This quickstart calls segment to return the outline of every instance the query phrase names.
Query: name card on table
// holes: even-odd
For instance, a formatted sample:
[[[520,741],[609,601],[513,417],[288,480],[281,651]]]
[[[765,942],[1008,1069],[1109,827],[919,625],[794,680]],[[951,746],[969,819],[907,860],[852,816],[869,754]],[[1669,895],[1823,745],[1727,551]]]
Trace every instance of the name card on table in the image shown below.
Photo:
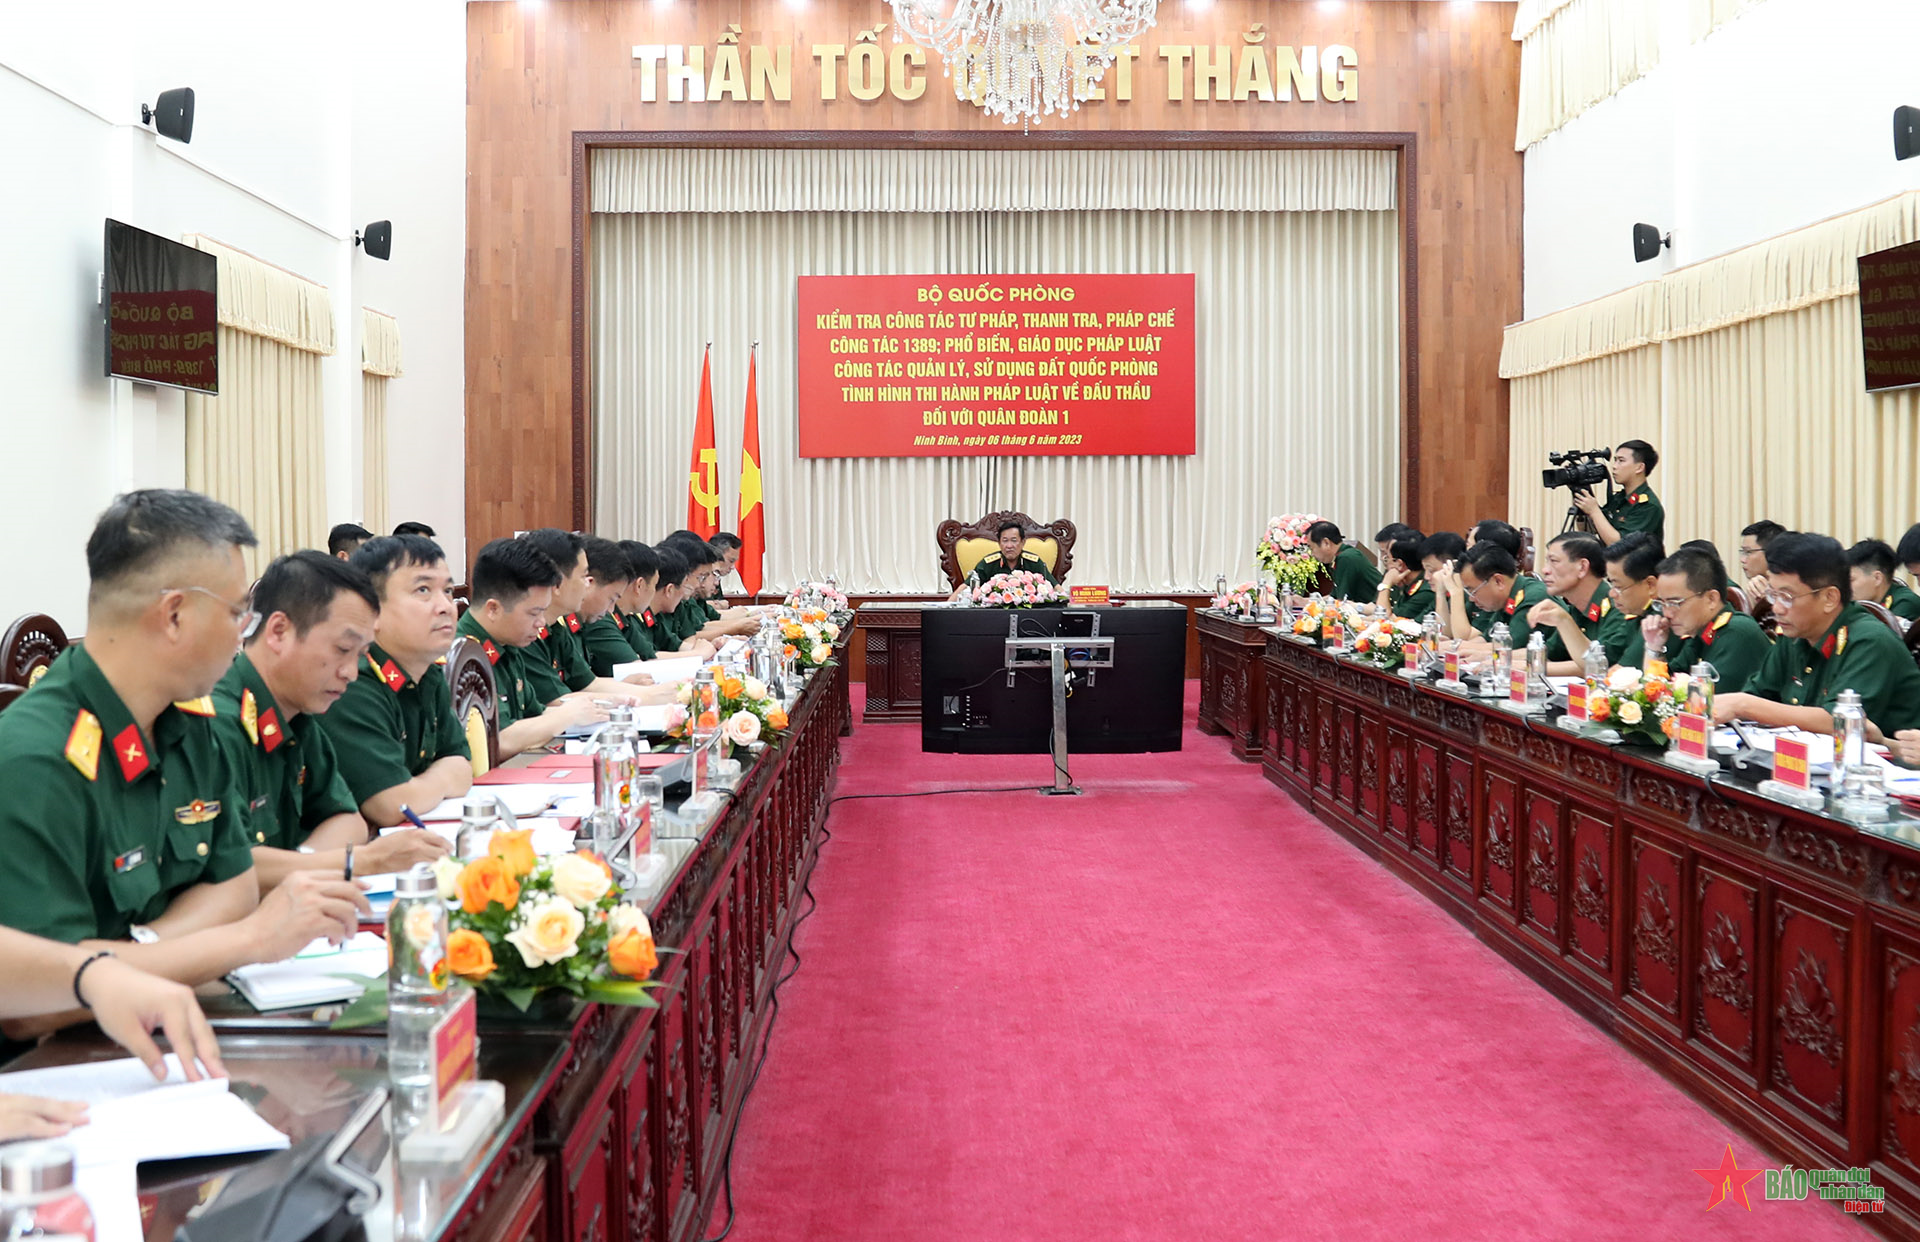
[[[460,999],[435,1025],[432,1031],[431,1048],[434,1069],[436,1118],[443,1124],[451,1118],[453,1097],[466,1084],[474,1081],[477,1062],[477,1004],[475,991],[462,988]]]
[[[1410,671],[1417,671],[1419,667],[1421,648],[1418,644],[1410,642],[1403,647],[1403,668]]]
[[[1444,680],[1449,683],[1458,684],[1460,680],[1460,661],[1459,654],[1454,651],[1448,651],[1444,657]]]
[[[1524,665],[1517,663],[1510,669],[1510,701],[1522,705],[1528,701],[1528,671]]]
[[[1578,722],[1588,722],[1591,718],[1589,712],[1589,688],[1586,680],[1582,679],[1571,682],[1567,688],[1568,703],[1566,718]]]
[[[1069,591],[1070,602],[1074,604],[1103,605],[1110,602],[1110,588],[1106,586],[1076,586],[1071,587]]]
[[[1337,622],[1327,622],[1323,628],[1323,638],[1328,649],[1337,649],[1345,646],[1345,636],[1343,624]]]
[[[1782,785],[1799,790],[1810,790],[1810,765],[1808,744],[1804,741],[1790,739],[1783,736],[1775,739],[1773,779]]]
[[[1706,717],[1701,713],[1683,712],[1676,717],[1675,751],[1681,756],[1698,759],[1710,759],[1708,744],[1709,729]],[[1802,770],[1802,781],[1806,780],[1804,764]],[[1804,783],[1797,787],[1804,788]]]

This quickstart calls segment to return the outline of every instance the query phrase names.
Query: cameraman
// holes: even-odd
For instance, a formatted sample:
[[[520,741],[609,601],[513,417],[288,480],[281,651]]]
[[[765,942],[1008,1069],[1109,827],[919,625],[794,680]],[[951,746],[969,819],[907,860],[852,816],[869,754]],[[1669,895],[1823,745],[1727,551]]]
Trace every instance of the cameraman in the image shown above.
[[[1647,485],[1648,477],[1658,461],[1658,453],[1643,439],[1622,442],[1615,450],[1611,460],[1611,475],[1618,491],[1603,505],[1588,488],[1574,492],[1574,504],[1593,524],[1596,536],[1605,544],[1614,544],[1631,531],[1647,531],[1657,543],[1664,544],[1664,510],[1658,498]]]

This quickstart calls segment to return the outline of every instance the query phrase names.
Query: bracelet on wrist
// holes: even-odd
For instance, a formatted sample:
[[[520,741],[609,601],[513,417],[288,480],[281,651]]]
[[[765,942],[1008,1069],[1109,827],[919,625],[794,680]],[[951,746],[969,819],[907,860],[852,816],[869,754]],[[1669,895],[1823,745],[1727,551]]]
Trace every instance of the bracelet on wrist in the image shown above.
[[[114,956],[112,952],[107,950],[99,950],[88,957],[76,968],[72,981],[72,992],[79,1006],[84,1009],[91,1009],[91,1005],[82,994],[81,985],[84,976],[92,965],[104,958],[110,958]]]
[[[347,846],[345,850],[344,869],[344,879],[351,881],[354,877],[354,866],[353,859],[354,851],[352,846]]]

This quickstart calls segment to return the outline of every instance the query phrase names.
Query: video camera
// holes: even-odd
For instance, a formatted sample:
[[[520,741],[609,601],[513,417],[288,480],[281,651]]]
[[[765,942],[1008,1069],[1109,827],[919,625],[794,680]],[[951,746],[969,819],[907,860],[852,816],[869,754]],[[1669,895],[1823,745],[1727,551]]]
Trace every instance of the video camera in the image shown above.
[[[1542,486],[1551,489],[1564,486],[1577,491],[1589,488],[1596,484],[1611,484],[1611,476],[1608,464],[1612,453],[1610,448],[1584,451],[1549,452],[1548,456],[1552,467],[1542,471]]]

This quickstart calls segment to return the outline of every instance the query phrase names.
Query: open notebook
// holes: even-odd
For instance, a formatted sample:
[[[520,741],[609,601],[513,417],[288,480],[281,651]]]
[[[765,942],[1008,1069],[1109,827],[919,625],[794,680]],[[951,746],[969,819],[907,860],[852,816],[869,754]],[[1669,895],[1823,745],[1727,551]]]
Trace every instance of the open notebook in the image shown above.
[[[229,973],[228,980],[256,1010],[265,1011],[312,1006],[357,998],[363,990],[359,984],[337,976],[344,974],[375,977],[385,974],[388,966],[385,938],[369,932],[360,932],[337,948],[320,939],[311,943],[295,957],[281,962],[246,966]]]

